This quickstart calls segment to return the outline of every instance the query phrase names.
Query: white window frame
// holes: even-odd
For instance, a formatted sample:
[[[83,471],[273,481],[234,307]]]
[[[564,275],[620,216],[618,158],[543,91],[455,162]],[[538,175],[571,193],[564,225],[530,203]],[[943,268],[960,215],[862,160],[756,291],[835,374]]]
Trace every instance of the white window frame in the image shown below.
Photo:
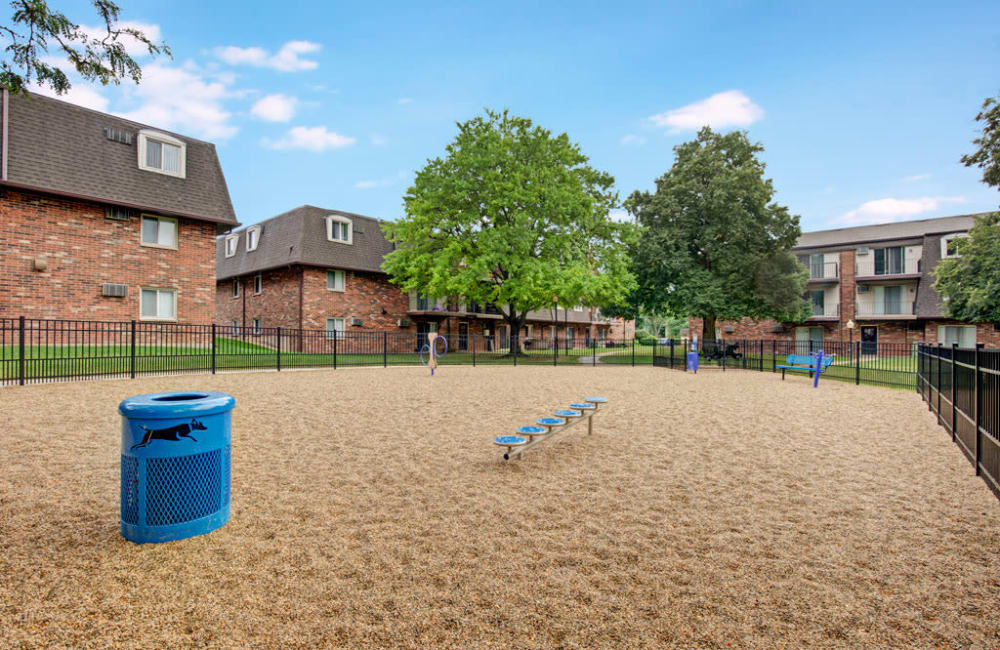
[[[233,279],[233,287],[232,298],[240,298],[240,286],[241,284],[239,279]]]
[[[576,312],[583,312],[584,310],[584,304],[580,304],[573,307],[573,311]]]
[[[262,278],[262,274],[256,274],[253,278],[253,295],[260,295],[262,292],[262,286],[263,282]]]
[[[234,336],[239,334],[239,321],[233,318],[232,323],[232,333]]]
[[[948,246],[953,240],[964,237],[968,237],[968,232],[959,232],[941,236],[941,259],[959,258],[960,254],[948,254]]]
[[[179,224],[177,219],[168,217],[163,217],[158,215],[142,213],[140,217],[139,227],[140,241],[141,246],[171,250],[177,250],[179,247]],[[162,244],[158,243],[152,243],[143,241],[143,222],[147,219],[151,219],[160,222],[172,222],[174,225],[174,233],[175,237],[173,245]]]
[[[245,233],[246,239],[246,251],[249,252],[255,251],[259,245],[261,229],[258,225],[247,229]],[[253,244],[251,247],[251,240],[253,240]]]
[[[261,318],[257,317],[252,320],[253,333],[257,335],[261,334],[262,329],[261,322]]]
[[[952,328],[958,330],[972,330],[972,346],[959,346],[967,348],[973,347],[977,344],[978,332],[978,328],[973,325],[938,325],[938,344],[950,346],[950,345],[947,341],[947,329]]]
[[[238,235],[229,235],[225,237],[224,244],[224,257],[229,258],[235,256],[238,246]]]
[[[341,292],[346,292],[346,273],[344,270],[334,269],[328,269],[326,277],[326,287],[328,291]],[[330,280],[332,274],[334,278],[334,286],[330,287]],[[340,281],[340,288],[337,288],[337,281],[335,280],[339,277]]]
[[[338,215],[328,215],[326,218],[326,223],[327,237],[329,241],[349,245],[353,244],[353,223],[349,218]],[[347,224],[347,240],[334,237],[333,228],[333,223],[343,224]]]
[[[139,292],[139,318],[143,321],[159,321],[172,322],[177,320],[177,289],[166,287],[158,287],[142,286]],[[166,317],[162,316],[147,316],[142,314],[142,294],[146,291],[155,291],[157,294],[157,307],[159,304],[159,292],[167,292],[172,294],[172,303],[173,316]]]
[[[138,136],[138,167],[143,170],[179,178],[186,178],[186,143],[180,139],[152,130],[144,129],[139,131]],[[174,172],[148,166],[146,162],[147,144],[150,139],[160,143],[179,147],[179,172]]]
[[[335,338],[342,340],[345,338],[346,326],[346,318],[340,317],[330,317],[326,319],[326,338],[331,340]],[[340,328],[337,327],[337,323],[339,320]],[[330,326],[332,322],[333,327]]]

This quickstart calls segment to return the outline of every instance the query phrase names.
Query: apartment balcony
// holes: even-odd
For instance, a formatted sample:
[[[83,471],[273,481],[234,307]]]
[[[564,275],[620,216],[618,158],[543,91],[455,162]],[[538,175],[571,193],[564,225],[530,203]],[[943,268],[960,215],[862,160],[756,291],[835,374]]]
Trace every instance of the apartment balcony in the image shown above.
[[[808,281],[810,285],[831,284],[839,282],[839,264],[836,262],[828,262],[824,263],[808,264],[810,274]]]
[[[911,301],[897,300],[885,300],[879,301],[872,299],[863,300],[859,297],[856,303],[856,319],[881,320],[907,320],[915,318],[915,303]]]
[[[831,305],[829,306],[812,304],[812,312],[810,316],[808,316],[807,321],[812,322],[839,321],[840,315],[839,304]]]
[[[907,247],[909,254],[886,254],[882,257],[880,262],[876,260],[876,251],[872,250],[868,254],[856,257],[855,280],[874,283],[893,282],[909,279],[919,279],[922,275],[921,247]]]

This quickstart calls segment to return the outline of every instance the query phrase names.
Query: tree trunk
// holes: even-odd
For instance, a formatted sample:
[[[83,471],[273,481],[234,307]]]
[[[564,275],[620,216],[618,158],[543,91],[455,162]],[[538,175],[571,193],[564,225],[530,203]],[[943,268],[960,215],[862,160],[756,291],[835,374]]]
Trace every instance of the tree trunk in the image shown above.
[[[526,315],[518,317],[517,313],[511,305],[510,308],[510,316],[505,315],[504,318],[508,325],[509,329],[509,351],[508,356],[520,355],[524,355],[523,343],[520,331],[526,320]],[[516,346],[513,344],[517,342]]]
[[[714,314],[703,316],[702,341],[716,341],[716,317]]]

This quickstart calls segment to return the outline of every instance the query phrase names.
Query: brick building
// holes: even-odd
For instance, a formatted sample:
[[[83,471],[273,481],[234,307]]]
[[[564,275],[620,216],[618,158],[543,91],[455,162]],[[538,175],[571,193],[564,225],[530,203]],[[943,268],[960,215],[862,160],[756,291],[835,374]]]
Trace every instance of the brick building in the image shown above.
[[[92,320],[136,320],[206,323],[214,321],[215,295],[215,268],[213,253],[218,233],[238,225],[214,145],[39,95],[13,96],[3,89],[0,110],[0,316]]]
[[[738,322],[719,322],[716,333],[719,338],[794,339],[818,348],[824,340],[855,341],[870,345],[881,343],[957,343],[965,348],[981,342],[988,347],[1000,347],[1000,323],[964,323],[945,318],[940,296],[933,289],[933,270],[942,257],[954,254],[948,242],[965,235],[974,223],[975,214],[803,233],[793,251],[809,270],[808,294],[813,314],[802,323],[759,321],[746,318]],[[691,319],[691,331],[700,334],[702,329],[701,319]]]
[[[216,323],[227,326],[266,327],[346,331],[439,332],[456,336],[460,346],[469,334],[507,339],[507,327],[493,305],[477,305],[461,299],[433,300],[415,293],[407,294],[389,282],[388,276],[380,269],[385,254],[393,250],[393,244],[385,239],[377,219],[356,214],[310,206],[303,206],[219,238],[217,248]],[[527,339],[549,338],[553,335],[581,343],[634,334],[634,323],[603,318],[595,308],[581,307],[531,312],[520,336]]]

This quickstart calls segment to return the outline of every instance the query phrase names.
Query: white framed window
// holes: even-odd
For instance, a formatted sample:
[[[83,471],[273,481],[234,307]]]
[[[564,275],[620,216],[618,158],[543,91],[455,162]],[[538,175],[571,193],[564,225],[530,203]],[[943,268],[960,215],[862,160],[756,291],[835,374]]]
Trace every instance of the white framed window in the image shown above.
[[[962,348],[974,348],[976,344],[976,326],[950,326],[938,325],[938,342],[943,345],[948,346],[955,344]]]
[[[138,133],[138,167],[144,170],[181,178],[186,178],[186,144],[180,139],[158,132],[144,129]]]
[[[955,250],[954,241],[963,237],[967,237],[969,233],[963,232],[958,233],[953,233],[941,237],[941,259],[961,257]]]
[[[238,235],[230,235],[225,238],[224,243],[224,253],[226,258],[229,258],[235,256],[237,250],[238,240]]]
[[[239,331],[239,321],[234,319],[233,321],[232,319],[232,331],[233,335],[237,335]]]
[[[254,276],[253,283],[253,291],[254,295],[259,295],[262,291],[262,274],[258,274]]]
[[[173,249],[178,249],[178,224],[176,219],[143,214],[141,220],[141,245],[146,246]]]
[[[585,307],[581,304],[580,304],[573,307],[573,311],[578,312],[583,312]]]
[[[258,317],[253,319],[252,323],[253,325],[253,333],[259,335],[261,332],[261,318]]]
[[[257,249],[260,237],[261,230],[259,226],[250,227],[246,232],[246,248],[247,252],[251,252]]]
[[[335,338],[340,339],[344,339],[345,325],[345,318],[328,318],[326,321],[326,326],[327,338],[331,339]]]
[[[176,320],[177,295],[175,289],[150,288],[142,287],[140,293],[140,320]]]
[[[566,330],[566,338],[571,341],[575,339],[575,328],[573,327],[567,327]]]
[[[233,282],[232,297],[236,298],[240,297],[240,283],[239,279],[234,279]]]
[[[330,215],[326,217],[327,229],[327,236],[328,240],[342,243],[353,244],[353,231],[351,219],[337,215]]]
[[[345,272],[342,270],[328,270],[326,273],[326,288],[330,291],[345,292]]]

